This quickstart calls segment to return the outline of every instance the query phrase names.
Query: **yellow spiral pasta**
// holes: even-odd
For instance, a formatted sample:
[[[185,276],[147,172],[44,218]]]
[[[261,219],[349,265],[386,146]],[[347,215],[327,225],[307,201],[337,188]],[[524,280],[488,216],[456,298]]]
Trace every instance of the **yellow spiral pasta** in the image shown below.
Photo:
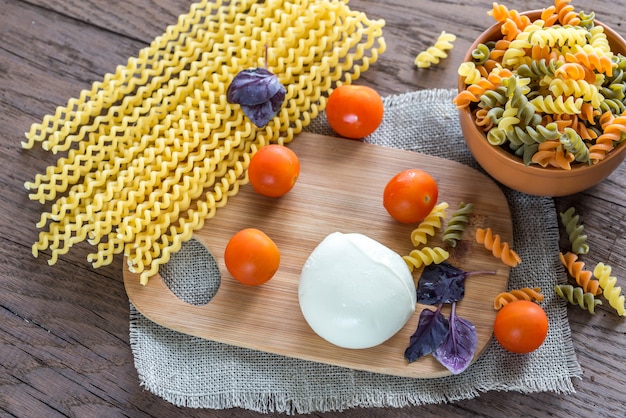
[[[476,83],[483,78],[483,76],[478,68],[477,68],[475,63],[471,61],[463,62],[459,67],[457,71],[460,76],[465,77],[464,81],[466,85],[470,85]]]
[[[570,96],[565,99],[561,96],[554,98],[551,96],[538,96],[530,100],[530,104],[533,105],[536,111],[548,114],[580,114],[582,109],[583,99],[579,97],[577,98]]]
[[[434,45],[429,47],[424,51],[420,52],[415,59],[415,65],[420,68],[426,68],[439,63],[441,59],[447,58],[447,51],[453,48],[453,43],[456,39],[456,35],[442,31],[438,37]]]
[[[412,273],[414,269],[427,265],[433,264],[439,264],[449,258],[449,253],[440,247],[422,247],[424,248],[412,250],[409,254],[402,257]]]
[[[433,207],[433,208],[427,217],[411,232],[411,241],[415,247],[426,243],[428,239],[428,236],[434,236],[437,229],[441,229],[441,222],[445,217],[445,209],[447,209],[449,205],[445,202],[441,202]]]
[[[584,292],[583,288],[577,286],[575,287],[571,285],[556,285],[554,289],[558,296],[572,304],[577,305],[583,309],[588,310],[591,314],[595,314],[595,307],[602,304],[602,301],[596,298],[593,293],[588,292]]]
[[[625,296],[621,294],[621,287],[616,287],[617,278],[611,275],[612,268],[601,262],[594,267],[593,275],[598,279],[600,287],[602,288],[604,296],[607,300],[612,308],[613,307],[620,316],[626,316]]]
[[[475,238],[477,243],[484,245],[486,249],[491,250],[493,255],[497,258],[501,259],[507,266],[515,267],[522,261],[519,255],[513,250],[512,250],[507,242],[502,242],[499,234],[493,234],[492,228],[481,229],[483,228],[478,228],[475,234]]]
[[[507,292],[503,292],[497,295],[494,300],[494,309],[498,310],[507,304],[514,301],[519,300],[536,301],[540,302],[544,300],[544,296],[541,292],[541,288],[532,288],[524,287],[526,288],[514,289]]]
[[[85,240],[97,248],[87,258],[96,267],[111,263],[115,254],[125,253],[130,270],[139,273],[144,284],[195,231],[234,195],[247,180],[246,171],[251,157],[257,150],[270,143],[286,144],[325,108],[328,92],[337,85],[348,84],[361,76],[386,48],[382,34],[383,21],[374,21],[348,7],[347,1],[275,0],[260,2],[245,0],[212,3],[205,0],[192,5],[189,12],[124,66],[110,74],[38,124],[33,124],[22,146],[29,149],[37,143],[54,153],[68,151],[44,172],[25,184],[30,198],[41,202],[52,201],[49,211],[43,212],[37,226],[43,229],[32,249],[35,256],[46,249],[51,251],[50,265],[77,243]],[[265,127],[259,128],[249,121],[239,106],[226,102],[226,91],[232,79],[242,70],[263,66],[274,73],[287,91],[282,109]]]

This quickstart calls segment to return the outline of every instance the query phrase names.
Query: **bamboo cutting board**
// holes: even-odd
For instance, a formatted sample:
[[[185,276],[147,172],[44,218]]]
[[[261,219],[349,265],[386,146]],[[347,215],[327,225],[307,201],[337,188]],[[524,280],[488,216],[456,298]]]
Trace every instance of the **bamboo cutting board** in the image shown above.
[[[477,358],[491,338],[495,316],[493,301],[497,294],[506,290],[510,269],[483,247],[474,242],[474,230],[479,227],[490,227],[506,241],[512,243],[512,224],[507,202],[501,190],[492,180],[476,170],[455,162],[412,152],[302,132],[288,145],[300,156],[301,174],[294,188],[285,196],[275,199],[257,195],[248,184],[194,235],[214,256],[220,268],[221,280],[218,292],[207,305],[197,306],[186,303],[175,296],[159,276],[152,277],[146,286],[139,285],[139,277],[124,268],[124,280],[129,299],[142,314],[157,324],[190,335],[252,349],[362,370],[401,376],[428,378],[451,374],[430,355],[409,364],[402,356],[424,307],[419,304],[414,315],[400,332],[380,346],[359,350],[339,348],[318,337],[303,319],[298,302],[298,281],[302,266],[313,249],[329,234],[336,231],[363,233],[403,255],[413,249],[409,234],[417,226],[401,224],[390,218],[382,204],[383,190],[388,180],[398,172],[408,168],[420,168],[430,173],[439,185],[439,202],[448,202],[448,219],[461,201],[474,204],[474,210],[463,240],[451,251],[449,262],[467,271],[486,270],[496,271],[496,275],[475,275],[467,278],[465,298],[457,306],[457,314],[475,324],[478,336]],[[251,287],[237,283],[228,273],[223,262],[223,252],[229,238],[238,231],[248,227],[260,228],[275,241],[281,251],[281,264],[275,276],[263,286]],[[442,245],[438,234],[428,245]],[[413,277],[418,280],[420,271],[416,270]],[[450,309],[446,306],[444,313],[447,317]]]

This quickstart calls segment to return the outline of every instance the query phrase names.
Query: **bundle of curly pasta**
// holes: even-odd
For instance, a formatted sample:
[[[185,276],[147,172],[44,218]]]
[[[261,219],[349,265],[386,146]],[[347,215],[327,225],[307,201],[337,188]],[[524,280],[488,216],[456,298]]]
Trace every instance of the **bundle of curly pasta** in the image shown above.
[[[454,101],[458,108],[470,108],[477,126],[487,134],[488,141],[495,146],[500,146],[517,155],[528,165],[550,166],[570,170],[574,164],[597,164],[626,139],[626,90],[625,86],[626,57],[611,50],[604,27],[596,24],[593,13],[576,12],[568,0],[554,0],[554,4],[542,10],[539,18],[534,20],[495,2],[490,13],[500,25],[501,39],[481,44],[471,53],[471,60],[462,64],[457,72],[465,78],[466,90],[460,92]]]
[[[383,21],[374,21],[348,7],[347,1],[271,0],[260,2],[249,0],[198,2],[161,36],[116,70],[44,119],[31,127],[23,146],[30,149],[37,143],[53,153],[68,152],[25,186],[31,191],[30,198],[41,202],[54,201],[50,210],[41,214],[39,240],[33,246],[33,254],[50,249],[50,265],[77,243],[86,240],[98,249],[87,257],[97,267],[111,262],[115,254],[125,252],[130,271],[139,273],[144,284],[194,232],[247,181],[246,171],[251,155],[268,143],[287,143],[325,107],[327,94],[334,86],[353,81],[386,49],[382,33]],[[247,119],[239,106],[226,102],[226,91],[233,77],[244,69],[264,66],[274,72],[287,91],[283,107],[265,127],[259,129]]]

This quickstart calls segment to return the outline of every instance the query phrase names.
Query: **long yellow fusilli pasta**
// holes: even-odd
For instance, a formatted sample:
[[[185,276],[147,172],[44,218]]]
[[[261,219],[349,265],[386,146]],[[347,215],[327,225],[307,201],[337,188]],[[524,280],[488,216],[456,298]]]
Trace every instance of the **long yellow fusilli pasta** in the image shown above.
[[[56,111],[31,127],[23,146],[30,149],[37,143],[54,153],[70,151],[24,186],[31,191],[30,198],[41,202],[54,201],[50,210],[42,214],[37,226],[44,229],[33,247],[34,256],[45,250],[51,250],[50,265],[77,243],[86,240],[97,248],[87,259],[96,267],[112,262],[114,254],[125,253],[130,270],[139,273],[143,284],[198,229],[247,181],[246,172],[250,157],[260,148],[270,143],[287,143],[325,108],[327,94],[333,87],[356,80],[386,48],[382,34],[383,21],[371,21],[362,13],[351,10],[346,1],[272,0],[261,2],[245,0],[211,2],[204,0],[196,4],[161,36],[128,62]],[[267,65],[287,91],[283,107],[265,127],[259,129],[247,119],[239,106],[226,102],[226,90],[236,74],[243,70]]]

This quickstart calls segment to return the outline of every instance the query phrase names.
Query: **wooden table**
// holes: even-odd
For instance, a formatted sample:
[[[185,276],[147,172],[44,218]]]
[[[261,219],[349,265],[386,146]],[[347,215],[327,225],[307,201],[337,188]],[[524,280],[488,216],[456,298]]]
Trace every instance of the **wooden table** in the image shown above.
[[[122,279],[122,257],[118,257],[112,265],[95,270],[86,263],[87,245],[79,245],[52,268],[46,264],[47,257],[33,258],[30,247],[37,238],[36,224],[42,207],[28,199],[23,183],[55,160],[41,149],[22,151],[20,144],[31,125],[111,71],[135,54],[189,9],[190,1],[158,0],[111,1],[78,0],[0,0],[0,119],[2,186],[0,197],[0,415],[5,416],[224,416],[253,417],[259,414],[243,410],[209,411],[177,408],[140,387],[129,344],[129,306]],[[429,88],[454,88],[460,57],[480,31],[493,22],[487,14],[491,1],[351,0],[350,6],[387,21],[384,33],[388,47],[381,60],[368,71],[359,82],[376,87],[382,96]],[[578,393],[568,396],[551,393],[524,394],[491,392],[472,400],[400,409],[361,409],[345,411],[346,416],[487,416],[624,416],[626,373],[624,358],[626,322],[605,305],[593,316],[575,306],[568,309],[575,349],[584,372],[583,380],[573,382]],[[598,187],[573,196],[555,199],[558,211],[574,204],[584,221],[591,252],[586,259],[610,264],[622,287],[626,287],[625,235],[626,201],[626,163]],[[458,36],[451,57],[435,68],[418,71],[412,64],[415,55],[431,44],[442,29]],[[594,10],[599,19],[621,31],[626,7],[619,2],[604,0],[575,0],[577,9]],[[525,9],[547,6],[545,1],[530,0],[523,2]],[[508,2],[510,8],[522,7],[519,2]],[[338,413],[315,414],[330,418]]]

